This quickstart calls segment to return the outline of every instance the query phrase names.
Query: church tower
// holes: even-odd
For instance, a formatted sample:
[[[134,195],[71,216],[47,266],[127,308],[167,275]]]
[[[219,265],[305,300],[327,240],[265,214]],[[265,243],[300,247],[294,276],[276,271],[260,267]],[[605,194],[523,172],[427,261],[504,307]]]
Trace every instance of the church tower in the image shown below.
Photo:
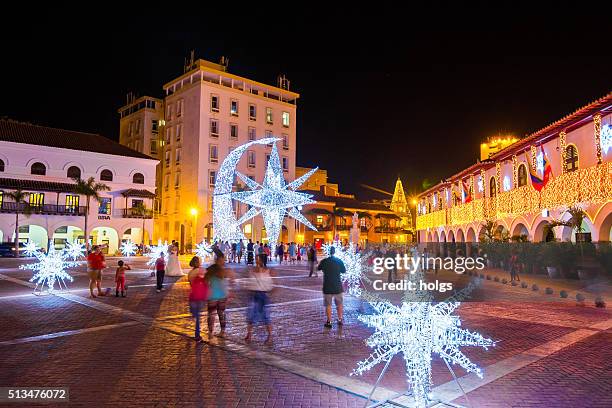
[[[396,183],[394,192],[390,207],[401,219],[401,225],[404,229],[411,230],[412,228],[412,216],[410,211],[408,202],[407,202],[403,187],[401,180],[398,175]]]

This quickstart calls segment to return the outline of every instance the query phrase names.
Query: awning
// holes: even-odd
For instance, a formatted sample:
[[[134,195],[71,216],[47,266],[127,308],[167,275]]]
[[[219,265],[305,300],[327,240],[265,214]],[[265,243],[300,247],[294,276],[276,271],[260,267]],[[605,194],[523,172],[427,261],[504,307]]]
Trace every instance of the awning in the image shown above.
[[[155,194],[147,190],[141,189],[128,189],[121,193],[124,197],[128,197],[149,198],[155,198],[156,196]]]
[[[5,189],[29,191],[29,192],[33,191],[62,192],[74,192],[75,190],[76,184],[67,183],[51,182],[39,180],[20,179],[0,178],[0,189]]]
[[[377,218],[384,218],[397,220],[401,220],[402,219],[398,216],[394,214],[391,214],[381,213],[374,216]]]

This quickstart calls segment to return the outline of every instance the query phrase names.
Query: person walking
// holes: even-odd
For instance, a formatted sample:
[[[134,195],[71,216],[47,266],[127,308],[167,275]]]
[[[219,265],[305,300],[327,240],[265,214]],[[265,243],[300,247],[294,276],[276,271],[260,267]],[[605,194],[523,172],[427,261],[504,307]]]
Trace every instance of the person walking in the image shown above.
[[[194,256],[189,263],[190,267],[192,268],[188,274],[188,280],[190,284],[189,303],[190,312],[195,320],[195,331],[194,338],[196,342],[202,342],[201,332],[200,328],[201,322],[201,315],[208,297],[208,285],[205,279],[205,272],[201,267],[201,262],[198,256]],[[209,339],[213,336],[209,333]]]
[[[230,262],[232,263],[236,263],[237,248],[237,244],[236,242],[232,242],[231,245],[231,253]]]
[[[346,268],[341,260],[334,256],[335,252],[335,247],[330,247],[330,256],[322,260],[316,269],[323,271],[323,286],[324,304],[326,311],[327,320],[324,326],[326,328],[332,328],[331,320],[332,316],[332,299],[336,307],[338,327],[343,325],[343,289],[340,275],[346,272]]]
[[[226,281],[228,278],[233,281],[233,277],[230,270],[225,267],[225,256],[221,251],[215,251],[216,258],[215,262],[206,269],[205,279],[208,284],[209,290],[207,308],[208,314],[207,319],[209,339],[213,337],[215,320],[215,312],[218,316],[221,330],[217,336],[222,338],[225,336],[226,320],[225,311],[229,294],[228,285]]]
[[[156,282],[157,284],[156,288],[156,292],[159,293],[164,290],[163,285],[164,278],[165,274],[166,263],[165,259],[165,255],[162,251],[157,259],[155,264],[156,274]]]
[[[91,297],[96,299],[96,295],[94,295],[94,287],[97,287],[98,296],[105,296],[105,293],[101,290],[102,270],[106,267],[104,254],[101,251],[100,247],[96,245],[97,246],[93,246],[92,251],[87,257],[88,267],[88,273],[90,281],[89,288]]]
[[[249,241],[247,245],[247,262],[245,262],[249,265],[251,265],[253,264],[254,256],[254,245],[251,239],[249,239]]]
[[[318,275],[316,271],[315,266],[317,262],[317,257],[316,250],[314,244],[310,245],[308,251],[307,256],[309,268],[310,274],[309,272],[309,276],[310,278],[314,274],[315,277],[319,276]]]
[[[284,251],[284,246],[282,242],[278,245],[278,249],[277,254],[279,258],[279,265],[281,265],[283,261]]]
[[[116,270],[115,280],[116,284],[116,297],[120,296],[119,295],[119,289],[121,289],[121,296],[126,298],[125,291],[126,291],[125,284],[125,270],[131,270],[130,265],[126,264],[121,259],[118,263],[118,267]]]
[[[518,260],[518,256],[516,251],[513,251],[513,252],[510,258],[509,263],[511,278],[511,282],[516,280],[520,282],[520,279],[518,273],[518,267],[519,269]]]
[[[253,326],[259,324],[265,324],[268,335],[265,344],[272,344],[272,325],[270,320],[268,307],[269,301],[269,293],[272,289],[272,275],[270,270],[264,265],[265,255],[259,254],[256,258],[256,267],[249,272],[249,280],[250,298],[247,310],[247,335],[244,340],[248,343],[252,340]]]
[[[243,254],[244,248],[244,244],[242,239],[241,238],[237,244],[237,263],[240,265]]]
[[[289,258],[291,264],[294,265],[296,261],[297,250],[296,245],[294,242],[291,242],[288,248]]]
[[[271,252],[270,247],[267,242],[264,246],[264,251],[265,255],[264,260],[264,267],[267,267],[267,262],[269,258],[270,260]]]

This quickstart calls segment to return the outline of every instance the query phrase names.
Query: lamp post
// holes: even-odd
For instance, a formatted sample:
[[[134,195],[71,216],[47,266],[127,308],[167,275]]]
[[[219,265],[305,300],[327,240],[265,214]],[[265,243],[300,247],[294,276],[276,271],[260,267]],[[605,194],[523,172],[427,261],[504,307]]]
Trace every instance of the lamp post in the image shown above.
[[[198,209],[194,207],[190,209],[190,213],[194,218],[194,220],[192,226],[192,232],[193,236],[192,241],[191,250],[193,253],[193,249],[197,242],[197,225]]]

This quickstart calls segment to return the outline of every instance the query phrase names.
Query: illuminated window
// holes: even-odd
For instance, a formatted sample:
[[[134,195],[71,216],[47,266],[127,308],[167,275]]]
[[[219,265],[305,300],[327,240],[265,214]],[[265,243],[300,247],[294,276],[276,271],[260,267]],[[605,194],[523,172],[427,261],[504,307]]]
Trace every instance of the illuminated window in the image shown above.
[[[230,102],[230,114],[233,116],[238,116],[239,111],[238,107],[239,109],[238,101],[234,99],[233,98]]]
[[[256,105],[252,104],[249,104],[249,119],[252,120],[256,120]]]
[[[289,135],[286,134],[282,134],[283,149],[288,150],[289,148]]]
[[[289,112],[282,112],[282,126],[285,127],[289,127],[290,125],[290,116]]]
[[[136,184],[144,184],[144,175],[141,173],[135,173],[133,176],[133,183]]]
[[[273,124],[273,115],[272,108],[268,107],[266,109],[266,123],[271,124]]]
[[[77,179],[81,177],[81,171],[79,167],[75,166],[70,166],[67,171],[67,177],[70,178]]]
[[[209,173],[209,187],[214,187],[215,185],[216,175],[216,171],[210,170]]]
[[[0,191],[0,208],[2,207],[3,199],[3,191]]]
[[[80,197],[77,195],[67,195],[65,200],[66,206],[66,211],[69,212],[75,212],[78,210]]]
[[[321,215],[317,215],[316,218],[316,223],[320,225],[321,224],[323,224],[323,216]]]
[[[250,224],[245,224],[244,229],[244,233],[247,234],[251,234],[252,232],[252,224],[248,223]]]
[[[113,181],[113,174],[110,170],[106,169],[100,173],[100,180],[103,181]]]
[[[577,148],[573,145],[569,144],[566,148],[565,155],[565,162],[564,164],[566,172],[572,172],[578,169],[579,165],[579,158]]]
[[[31,165],[31,174],[34,175],[46,175],[46,167],[43,163],[37,162]]]
[[[211,111],[214,112],[219,112],[219,96],[217,95],[211,95]]]
[[[237,139],[238,137],[238,125],[236,124],[230,124],[230,138]]]
[[[32,207],[42,207],[44,204],[44,193],[30,193],[29,196],[29,205]]]
[[[520,164],[518,168],[518,186],[521,187],[526,185],[527,183],[527,172],[525,164]]]
[[[366,227],[366,218],[364,217],[359,220],[360,224],[360,227]]]
[[[491,177],[490,180],[490,197],[495,197],[497,192],[497,188],[496,184],[495,177]]]
[[[210,144],[209,147],[209,162],[212,163],[217,163],[218,161],[218,146],[213,144]]]
[[[152,120],[151,125],[151,129],[153,133],[157,133],[158,132],[159,124],[158,120]]]
[[[249,127],[248,130],[248,137],[249,141],[257,140],[256,139],[256,129],[253,127]]]
[[[111,198],[103,197],[105,198],[101,198],[98,211],[98,214],[105,215],[110,215],[111,213]]]
[[[213,137],[218,137],[219,135],[219,125],[217,120],[215,119],[211,119],[210,122],[210,136]]]
[[[251,168],[255,168],[256,166],[256,155],[255,151],[248,151],[247,155],[248,159],[248,167]]]

